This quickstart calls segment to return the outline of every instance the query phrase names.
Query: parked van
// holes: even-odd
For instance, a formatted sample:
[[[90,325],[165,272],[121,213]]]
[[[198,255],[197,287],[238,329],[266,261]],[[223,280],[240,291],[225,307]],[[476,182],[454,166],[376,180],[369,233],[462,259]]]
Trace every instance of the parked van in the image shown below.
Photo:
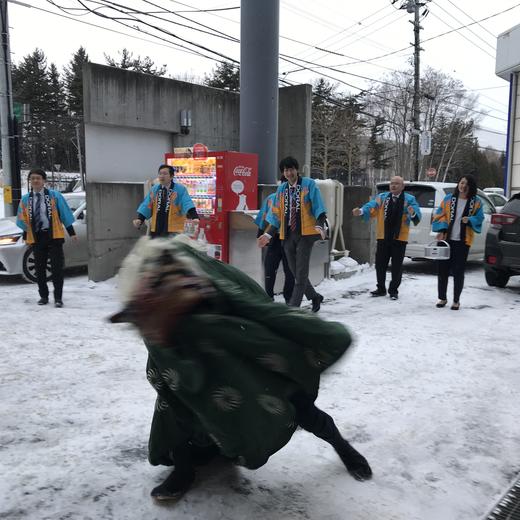
[[[458,184],[454,183],[429,182],[405,182],[405,190],[416,198],[421,209],[422,217],[421,221],[417,226],[411,225],[408,242],[405,255],[413,259],[424,259],[424,246],[435,240],[436,234],[430,230],[434,211],[439,207],[441,202],[447,194],[452,194]],[[483,200],[483,209],[485,217],[480,234],[475,234],[474,242],[469,253],[468,260],[477,261],[482,261],[484,257],[485,239],[490,223],[491,214],[496,212],[494,205],[483,191],[478,190],[478,196]],[[389,191],[389,182],[383,182],[376,185],[378,193]]]

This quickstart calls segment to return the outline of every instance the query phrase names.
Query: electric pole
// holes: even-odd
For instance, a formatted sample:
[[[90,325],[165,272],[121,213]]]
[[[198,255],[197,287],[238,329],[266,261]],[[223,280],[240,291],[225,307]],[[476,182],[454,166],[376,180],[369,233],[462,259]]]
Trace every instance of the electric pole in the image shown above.
[[[426,16],[428,10],[425,6],[430,0],[404,0],[399,9],[406,9],[408,13],[414,14],[414,22],[410,21],[414,28],[414,43],[410,45],[414,46],[414,88],[412,112],[412,121],[413,125],[411,142],[413,155],[413,181],[419,181],[420,152],[420,139],[421,135],[420,114],[420,53],[422,49],[420,46],[420,30],[423,28],[420,26],[421,8],[423,8],[422,17]],[[398,0],[392,0],[393,5]]]

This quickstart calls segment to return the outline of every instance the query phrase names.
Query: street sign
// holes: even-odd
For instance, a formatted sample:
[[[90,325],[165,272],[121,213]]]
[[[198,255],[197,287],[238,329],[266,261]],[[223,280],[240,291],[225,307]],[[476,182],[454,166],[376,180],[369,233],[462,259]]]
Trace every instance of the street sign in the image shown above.
[[[436,176],[437,172],[435,168],[431,167],[426,170],[426,174],[428,178],[432,178]]]
[[[420,140],[420,147],[421,155],[426,156],[430,155],[431,153],[431,144],[432,140],[431,131],[424,131],[421,133]]]

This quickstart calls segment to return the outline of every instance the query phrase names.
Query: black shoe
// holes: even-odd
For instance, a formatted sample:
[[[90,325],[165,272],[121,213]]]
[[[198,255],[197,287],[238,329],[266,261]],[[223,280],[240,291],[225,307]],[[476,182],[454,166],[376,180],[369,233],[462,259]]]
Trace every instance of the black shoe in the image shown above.
[[[440,300],[436,303],[436,307],[438,308],[442,308],[446,306],[447,302],[447,300],[439,299]]]
[[[43,298],[43,297],[36,303],[39,305],[44,305],[48,304],[48,298]]]
[[[323,303],[324,297],[320,294],[316,294],[318,295],[311,299],[312,305],[312,312],[318,312],[320,309],[322,301]]]
[[[393,300],[397,300],[398,298],[398,294],[396,293],[390,293],[390,299]]]
[[[373,297],[386,296],[386,292],[385,290],[377,289],[375,290],[370,292],[371,296]]]
[[[57,308],[62,308],[63,306],[63,301],[61,300],[55,300],[55,302],[54,306]]]
[[[190,489],[195,477],[195,473],[192,467],[181,471],[175,468],[173,471],[163,483],[156,487],[151,492],[151,496],[158,500],[177,500]]]
[[[334,447],[340,458],[351,475],[354,478],[359,481],[367,480],[372,478],[372,471],[367,460],[344,439],[341,440],[344,441],[334,446]]]
[[[458,302],[453,302],[452,307],[451,305],[451,310],[457,310],[457,312],[460,308],[460,303]]]

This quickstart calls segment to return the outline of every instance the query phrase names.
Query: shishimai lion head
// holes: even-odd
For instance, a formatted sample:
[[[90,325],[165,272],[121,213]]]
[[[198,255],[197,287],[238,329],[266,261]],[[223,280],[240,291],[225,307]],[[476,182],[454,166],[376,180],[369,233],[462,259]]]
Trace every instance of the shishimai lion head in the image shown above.
[[[153,344],[166,346],[173,329],[181,316],[187,314],[200,304],[214,296],[215,290],[208,276],[200,267],[194,257],[189,255],[189,248],[197,248],[196,242],[183,235],[179,235],[173,238],[161,238],[151,239],[147,237],[141,238],[124,260],[118,275],[118,286],[124,308],[109,319],[114,323],[129,322],[136,326],[145,340]]]

